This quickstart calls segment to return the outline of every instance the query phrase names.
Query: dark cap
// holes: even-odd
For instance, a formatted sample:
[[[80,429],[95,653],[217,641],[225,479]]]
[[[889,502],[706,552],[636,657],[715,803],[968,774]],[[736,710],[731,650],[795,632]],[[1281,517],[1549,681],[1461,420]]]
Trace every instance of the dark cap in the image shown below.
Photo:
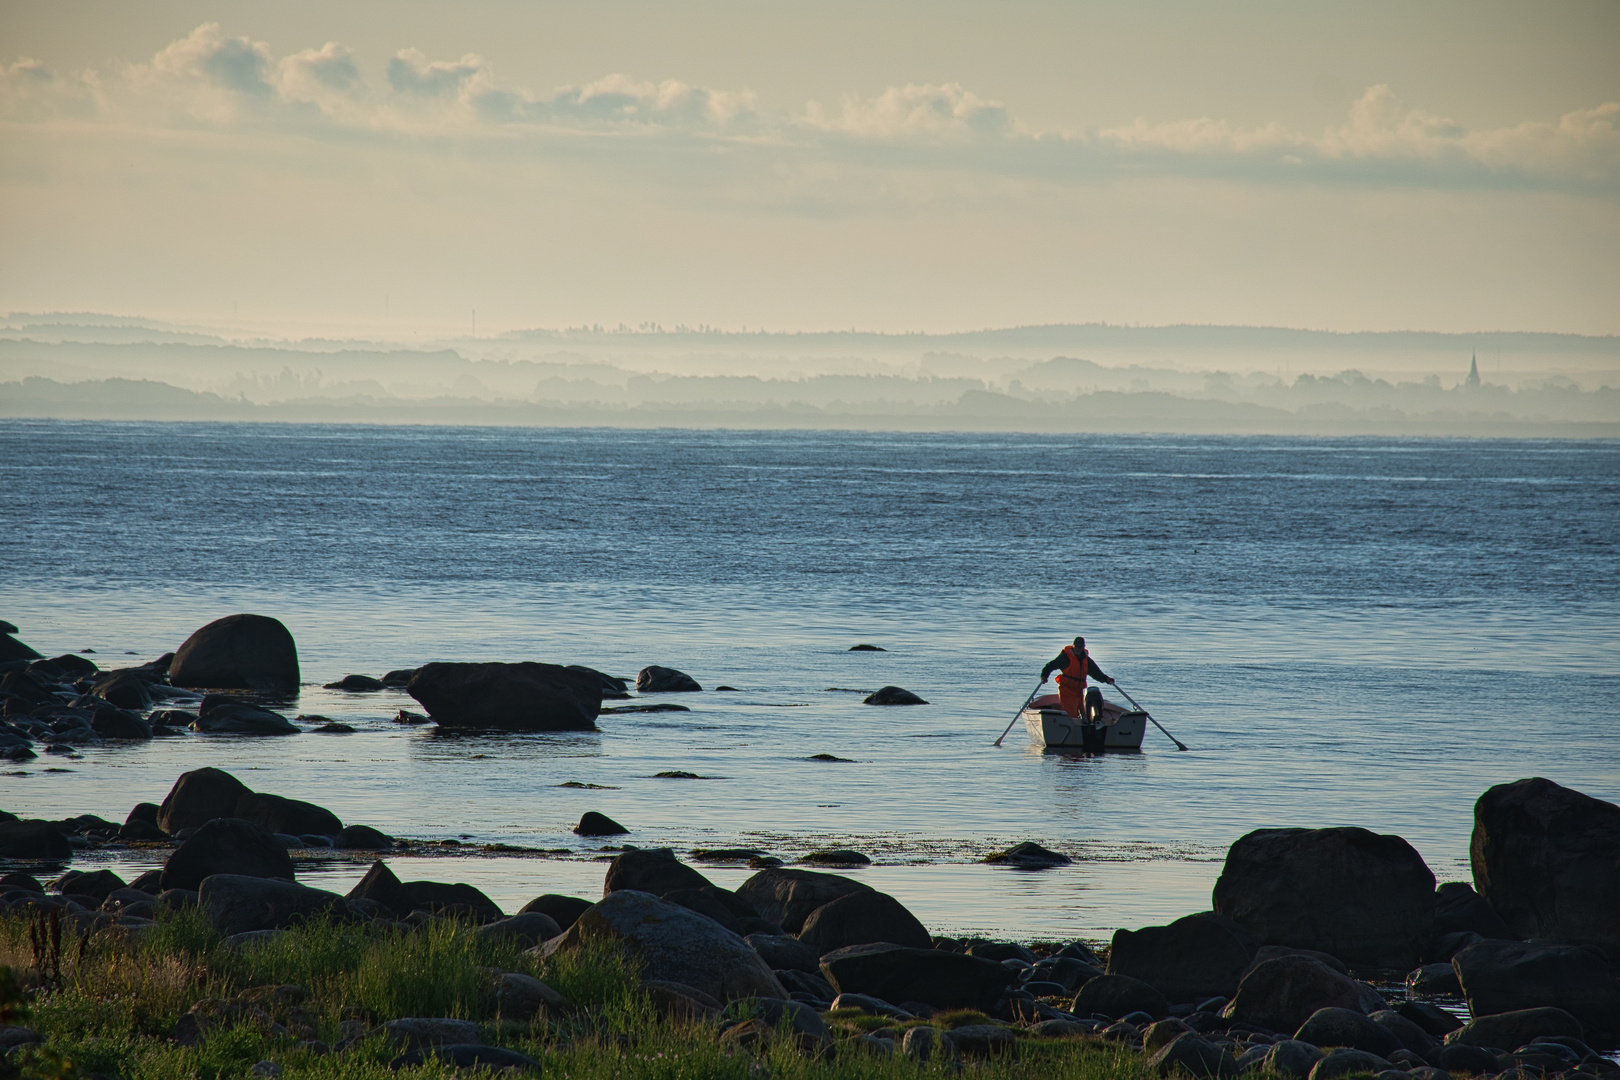
[[[1077,647],[1084,647],[1085,639],[1079,635],[1074,638],[1074,645]]]

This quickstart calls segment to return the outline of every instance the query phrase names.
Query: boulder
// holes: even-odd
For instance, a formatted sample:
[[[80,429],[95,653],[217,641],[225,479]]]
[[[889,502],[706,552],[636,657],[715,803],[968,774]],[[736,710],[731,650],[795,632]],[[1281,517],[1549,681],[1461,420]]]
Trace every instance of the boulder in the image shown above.
[[[578,824],[574,827],[573,832],[582,836],[607,836],[628,834],[630,830],[603,814],[593,811],[585,811]]]
[[[155,818],[156,824],[171,836],[182,829],[198,827],[214,819],[234,816],[236,806],[242,797],[251,793],[247,786],[225,771],[210,766],[182,774],[165,797]]]
[[[142,710],[151,706],[152,700],[145,681],[130,669],[117,669],[101,673],[91,685],[89,693],[122,709]]]
[[[1545,1038],[1554,1037],[1587,1038],[1587,1033],[1578,1019],[1563,1009],[1552,1007],[1537,1007],[1476,1017],[1446,1037],[1447,1045],[1460,1044],[1509,1050]]]
[[[329,811],[314,804],[264,793],[249,792],[238,799],[233,816],[259,824],[274,833],[284,833],[301,836],[308,834],[336,837],[344,830],[341,821]]]
[[[774,1031],[786,1026],[792,1035],[801,1036],[811,1045],[818,1047],[831,1047],[832,1035],[821,1015],[814,1009],[800,1002],[779,998],[761,997],[731,1002],[722,1012],[720,1018],[722,1024],[748,1019],[760,1019]]]
[[[1470,851],[1474,884],[1515,937],[1540,939],[1560,943],[1597,945],[1620,964],[1620,805],[1593,798],[1540,777],[1489,788],[1477,801]]]
[[[703,688],[690,676],[676,669],[654,665],[642,669],[638,674],[636,682],[637,691],[643,693],[674,692],[699,692]]]
[[[414,906],[410,892],[385,863],[379,860],[374,862],[362,879],[351,889],[346,898],[350,900],[366,900],[378,903],[387,911],[397,918],[402,918],[410,913]]]
[[[530,901],[520,909],[520,914],[536,912],[550,916],[563,931],[571,927],[581,914],[592,906],[592,901],[581,898],[556,894],[544,894]]]
[[[1455,1074],[1492,1075],[1500,1071],[1501,1066],[1495,1054],[1479,1046],[1462,1043],[1445,1045],[1434,1057],[1439,1067]]]
[[[1228,997],[1234,993],[1252,957],[1243,932],[1228,920],[1212,913],[1189,915],[1166,926],[1146,927],[1136,931],[1118,930],[1113,937],[1107,971],[1111,974],[1127,975],[1150,984],[1172,1002],[1192,1002],[1215,996]]]
[[[294,868],[286,849],[269,830],[246,820],[226,817],[214,819],[203,824],[170,855],[164,867],[161,885],[164,890],[175,889],[197,890],[206,878],[216,875],[244,876],[293,880]]]
[[[1418,1024],[1395,1010],[1384,1009],[1371,1012],[1370,1019],[1396,1038],[1401,1047],[1425,1059],[1439,1048],[1439,1041]]]
[[[299,734],[300,729],[280,713],[248,703],[231,700],[220,695],[208,695],[201,702],[197,719],[191,722],[192,729],[201,733],[239,735],[272,736]]]
[[[921,1002],[940,1009],[969,1008],[984,1011],[994,1010],[1015,976],[1007,967],[988,959],[936,949],[920,949],[884,943],[850,946],[821,956],[820,968],[823,975],[837,992],[866,994],[891,1002]]]
[[[169,667],[171,685],[192,688],[255,690],[292,690],[298,688],[300,677],[295,641],[286,627],[274,618],[251,614],[236,614],[211,622],[193,633],[175,653]]]
[[[1318,961],[1342,975],[1348,975],[1349,971],[1345,964],[1336,957],[1328,953],[1309,949],[1297,949],[1274,945],[1264,945],[1257,948],[1249,966],[1244,972],[1245,976],[1261,963],[1284,956],[1301,956]]]
[[[351,692],[370,692],[379,691],[387,688],[387,684],[383,681],[364,675],[350,674],[335,682],[323,685],[323,689],[333,689]]]
[[[393,847],[393,839],[368,825],[350,825],[342,828],[336,835],[333,847],[342,850],[386,850]]]
[[[615,890],[582,914],[567,931],[542,946],[546,956],[596,944],[624,946],[641,964],[644,978],[684,983],[723,1001],[744,997],[786,998],[788,994],[758,954],[739,937],[708,918],[646,892],[632,889]]]
[[[1480,1017],[1546,1006],[1561,1009],[1575,1016],[1594,1038],[1604,1041],[1620,1041],[1620,983],[1616,982],[1615,971],[1598,948],[1588,946],[1556,945],[1537,942],[1483,941],[1462,950],[1451,961],[1473,1016]]]
[[[288,928],[309,918],[336,913],[347,917],[348,909],[343,897],[337,894],[312,888],[287,880],[224,873],[211,875],[202,880],[198,892],[198,906],[213,926],[223,935]]]
[[[628,849],[612,860],[605,875],[603,891],[604,897],[621,890],[635,890],[660,896],[678,889],[700,889],[713,884],[699,872],[678,860],[670,849]]]
[[[1144,1012],[1157,1019],[1168,1014],[1170,1005],[1164,994],[1144,981],[1121,974],[1106,974],[1086,981],[1080,988],[1070,1009],[1077,1016],[1088,1017],[1097,1013],[1117,1020],[1134,1012]]]
[[[391,1044],[401,1048],[412,1049],[445,1045],[465,1045],[482,1043],[483,1036],[478,1025],[470,1020],[432,1017],[409,1017],[384,1022],[382,1032]]]
[[[863,699],[863,704],[881,706],[914,705],[925,705],[930,703],[916,694],[897,686],[889,685],[881,688]]]
[[[1451,1013],[1440,1007],[1424,1002],[1409,1000],[1395,1006],[1395,1012],[1418,1027],[1433,1038],[1439,1039],[1462,1026],[1461,1022]]]
[[[434,1061],[456,1069],[477,1070],[479,1074],[516,1070],[525,1074],[538,1074],[542,1067],[539,1061],[516,1050],[479,1043],[463,1044],[450,1044],[446,1043],[422,1048],[404,1053],[389,1064],[392,1069],[417,1068]],[[459,1071],[453,1075],[463,1075]]]
[[[739,915],[732,910],[732,905],[725,899],[730,895],[713,885],[700,888],[675,889],[663,894],[662,898],[710,918],[727,929],[741,936],[746,932],[739,921]]]
[[[1213,1044],[1196,1032],[1185,1032],[1151,1055],[1146,1064],[1160,1077],[1168,1077],[1174,1074],[1185,1074],[1197,1080],[1226,1080],[1237,1076],[1236,1062],[1228,1051]]]
[[[409,898],[410,910],[422,909],[432,912],[445,912],[466,914],[483,921],[494,921],[504,918],[504,913],[500,907],[478,889],[466,883],[447,883],[421,880],[404,882],[403,886]]]
[[[1323,1048],[1345,1047],[1370,1052],[1384,1059],[1404,1044],[1394,1034],[1360,1011],[1335,1007],[1317,1010],[1294,1032],[1295,1039]]]
[[[73,850],[66,836],[55,823],[36,819],[0,821],[0,858],[27,860],[44,860],[59,861],[69,859]]]
[[[1508,939],[1514,936],[1499,914],[1467,882],[1445,882],[1436,887],[1434,934],[1437,938],[1447,934],[1471,932],[1487,939]]]
[[[763,933],[748,934],[744,939],[774,971],[790,970],[819,975],[819,955],[802,942],[792,936]]]
[[[1324,950],[1350,964],[1407,971],[1417,964],[1432,932],[1435,879],[1416,850],[1402,838],[1353,827],[1321,829],[1268,829],[1251,832],[1233,843],[1213,892],[1214,910],[1253,933],[1260,943]]]
[[[1306,1080],[1315,1064],[1325,1055],[1317,1046],[1294,1039],[1283,1039],[1272,1045],[1264,1056],[1262,1067],[1283,1080]]]
[[[1374,1053],[1349,1048],[1339,1048],[1326,1053],[1313,1067],[1308,1080],[1335,1080],[1354,1075],[1374,1075],[1390,1069],[1390,1062]]]
[[[805,921],[816,908],[850,893],[872,891],[870,886],[840,875],[785,868],[770,868],[758,872],[737,888],[737,895],[750,903],[758,912],[761,918],[780,926],[789,933],[796,934],[802,929]]]
[[[0,619],[0,627],[5,627],[0,632],[0,661],[18,660],[23,661],[30,661],[42,658],[41,654],[13,636],[19,628]]]
[[[1349,1009],[1365,1013],[1384,1006],[1382,999],[1361,983],[1312,958],[1296,955],[1285,955],[1260,963],[1246,974],[1222,1014],[1228,1020],[1247,1024],[1266,1030],[1284,1032],[1295,1031],[1319,1009],[1333,1007]]]
[[[90,872],[70,871],[62,875],[53,885],[63,895],[87,896],[103,902],[114,892],[126,887],[125,881],[113,871],[104,869]]]
[[[968,1024],[950,1029],[949,1036],[951,1048],[962,1057],[983,1060],[1016,1054],[1017,1042],[1015,1032],[1010,1028],[997,1024]]]
[[[997,865],[1007,865],[1024,870],[1041,870],[1072,864],[1071,858],[1032,841],[1024,841],[1005,851],[994,853],[984,859],[985,863]]]
[[[482,938],[518,941],[522,948],[530,948],[560,934],[562,930],[555,921],[548,916],[537,911],[515,915],[486,924],[478,928],[477,934]]]
[[[385,687],[392,688],[402,688],[408,684],[416,669],[394,669],[387,672],[381,680]]]
[[[561,1013],[571,1009],[571,1004],[566,997],[544,982],[527,974],[508,972],[500,975],[496,984],[496,1004],[498,1017],[526,1023],[545,1013]],[[501,924],[492,924],[485,932]]]
[[[1405,981],[1408,995],[1415,998],[1428,997],[1462,997],[1461,987],[1452,964],[1448,962],[1423,965],[1409,973]]]
[[[153,726],[136,713],[120,707],[94,708],[90,728],[104,738],[126,740],[147,740],[153,737]]]
[[[806,920],[798,936],[800,941],[819,956],[848,946],[876,942],[886,942],[921,949],[933,948],[932,937],[922,923],[897,900],[886,894],[875,891],[862,891],[842,896],[814,910]]]
[[[417,669],[405,690],[425,706],[433,720],[441,726],[526,731],[592,731],[601,706],[601,684],[595,677],[557,665],[533,662],[511,663],[459,663],[433,662]]]

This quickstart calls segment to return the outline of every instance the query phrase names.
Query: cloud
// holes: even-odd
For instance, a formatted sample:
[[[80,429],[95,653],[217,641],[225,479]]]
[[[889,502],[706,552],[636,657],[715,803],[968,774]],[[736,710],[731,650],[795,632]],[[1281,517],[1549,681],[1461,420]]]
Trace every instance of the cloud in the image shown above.
[[[363,92],[364,86],[358,66],[348,48],[336,42],[327,42],[320,50],[307,49],[283,58],[277,66],[276,84],[282,98],[331,106],[336,101],[357,97]]]
[[[407,48],[399,51],[387,64],[387,78],[391,87],[398,93],[426,97],[441,97],[458,93],[465,84],[485,71],[485,61],[475,54],[466,54],[457,62],[439,61],[430,62],[424,54],[415,48]]]
[[[250,97],[266,97],[275,93],[271,78],[273,62],[269,46],[262,42],[254,42],[246,37],[224,37],[218,23],[206,23],[199,26],[187,37],[171,44],[153,57],[151,68],[154,73],[174,79],[206,82],[214,87]]]
[[[986,101],[955,83],[939,85],[907,85],[903,87],[891,87],[878,96],[864,99],[848,96],[843,99],[838,116],[830,116],[818,102],[810,102],[802,119],[808,127],[877,139],[922,135],[963,134],[981,136],[1009,135],[1014,131],[1007,109],[998,102]]]

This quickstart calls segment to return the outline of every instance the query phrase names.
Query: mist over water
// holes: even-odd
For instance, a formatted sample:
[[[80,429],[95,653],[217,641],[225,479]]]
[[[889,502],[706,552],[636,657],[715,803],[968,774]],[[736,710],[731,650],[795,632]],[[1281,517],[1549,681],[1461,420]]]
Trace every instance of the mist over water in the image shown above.
[[[104,668],[170,651],[203,622],[240,610],[280,617],[298,640],[306,688],[287,711],[327,715],[360,728],[354,736],[248,740],[199,736],[85,750],[82,761],[45,756],[0,777],[0,808],[44,817],[90,812],[119,819],[135,801],[160,799],[179,772],[208,764],[394,834],[568,850],[546,858],[398,859],[400,875],[472,881],[509,909],[545,890],[595,895],[605,865],[569,828],[590,808],[625,822],[636,845],[763,847],[789,860],[821,846],[857,847],[877,863],[855,874],[904,900],[935,932],[993,931],[1021,937],[1095,936],[1204,909],[1226,845],[1254,827],[1356,824],[1409,838],[1441,880],[1465,878],[1473,800],[1491,784],[1539,774],[1611,801],[1619,797],[1620,445],[1607,441],[1134,437],[498,429],[3,421],[0,442],[7,477],[0,610],[46,655],[89,649]],[[389,722],[408,696],[327,692],[320,683],[438,659],[581,662],[624,677],[657,662],[740,692],[667,696],[692,712],[602,717],[600,734],[446,736]],[[1182,754],[1151,728],[1142,753],[1088,760],[1033,750],[1020,730],[990,748],[1047,661],[1074,633],[1085,633],[1100,664],[1193,750]],[[978,865],[987,852],[1030,838],[1077,857],[1071,868],[1030,875]],[[926,707],[867,708],[858,694],[893,682],[923,695]],[[305,881],[346,887],[366,864],[339,859],[300,867]],[[747,872],[721,869],[710,876],[732,886]],[[655,779],[675,768],[706,779]]]

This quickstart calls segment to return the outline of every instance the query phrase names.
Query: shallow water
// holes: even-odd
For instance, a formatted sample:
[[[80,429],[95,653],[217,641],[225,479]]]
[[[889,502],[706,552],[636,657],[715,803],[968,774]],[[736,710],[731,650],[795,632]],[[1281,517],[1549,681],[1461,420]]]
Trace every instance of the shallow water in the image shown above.
[[[0,612],[45,654],[91,649],[103,667],[172,650],[199,624],[237,610],[276,615],[297,637],[307,687],[289,710],[349,721],[358,734],[258,740],[198,736],[40,759],[0,777],[0,807],[29,815],[124,814],[135,800],[159,800],[180,771],[207,764],[399,835],[569,849],[569,856],[400,860],[400,873],[474,882],[509,909],[542,891],[599,892],[601,847],[568,831],[587,808],[614,816],[640,845],[762,847],[789,859],[829,845],[864,850],[877,865],[854,873],[901,898],[936,932],[992,931],[1023,937],[1099,936],[1205,908],[1227,844],[1254,827],[1356,824],[1407,837],[1442,880],[1465,878],[1473,801],[1489,784],[1540,774],[1610,800],[1619,798],[1620,446],[1607,442],[1135,438],[4,422],[0,430],[5,479]],[[602,717],[600,733],[453,738],[387,721],[409,698],[325,691],[319,683],[436,659],[577,661],[623,676],[659,662],[742,692],[666,696],[692,712]],[[1084,632],[1099,663],[1187,745],[1183,754],[1151,727],[1142,754],[1086,759],[1034,751],[1021,731],[990,747],[1059,645]],[[978,865],[986,852],[1032,838],[1077,857],[1073,867],[1033,874]],[[923,695],[930,706],[877,709],[851,692],[895,683]],[[305,880],[346,886],[366,864],[340,858],[307,862]],[[653,779],[670,768],[699,773],[703,780]],[[735,885],[747,871],[716,868],[716,882]]]

